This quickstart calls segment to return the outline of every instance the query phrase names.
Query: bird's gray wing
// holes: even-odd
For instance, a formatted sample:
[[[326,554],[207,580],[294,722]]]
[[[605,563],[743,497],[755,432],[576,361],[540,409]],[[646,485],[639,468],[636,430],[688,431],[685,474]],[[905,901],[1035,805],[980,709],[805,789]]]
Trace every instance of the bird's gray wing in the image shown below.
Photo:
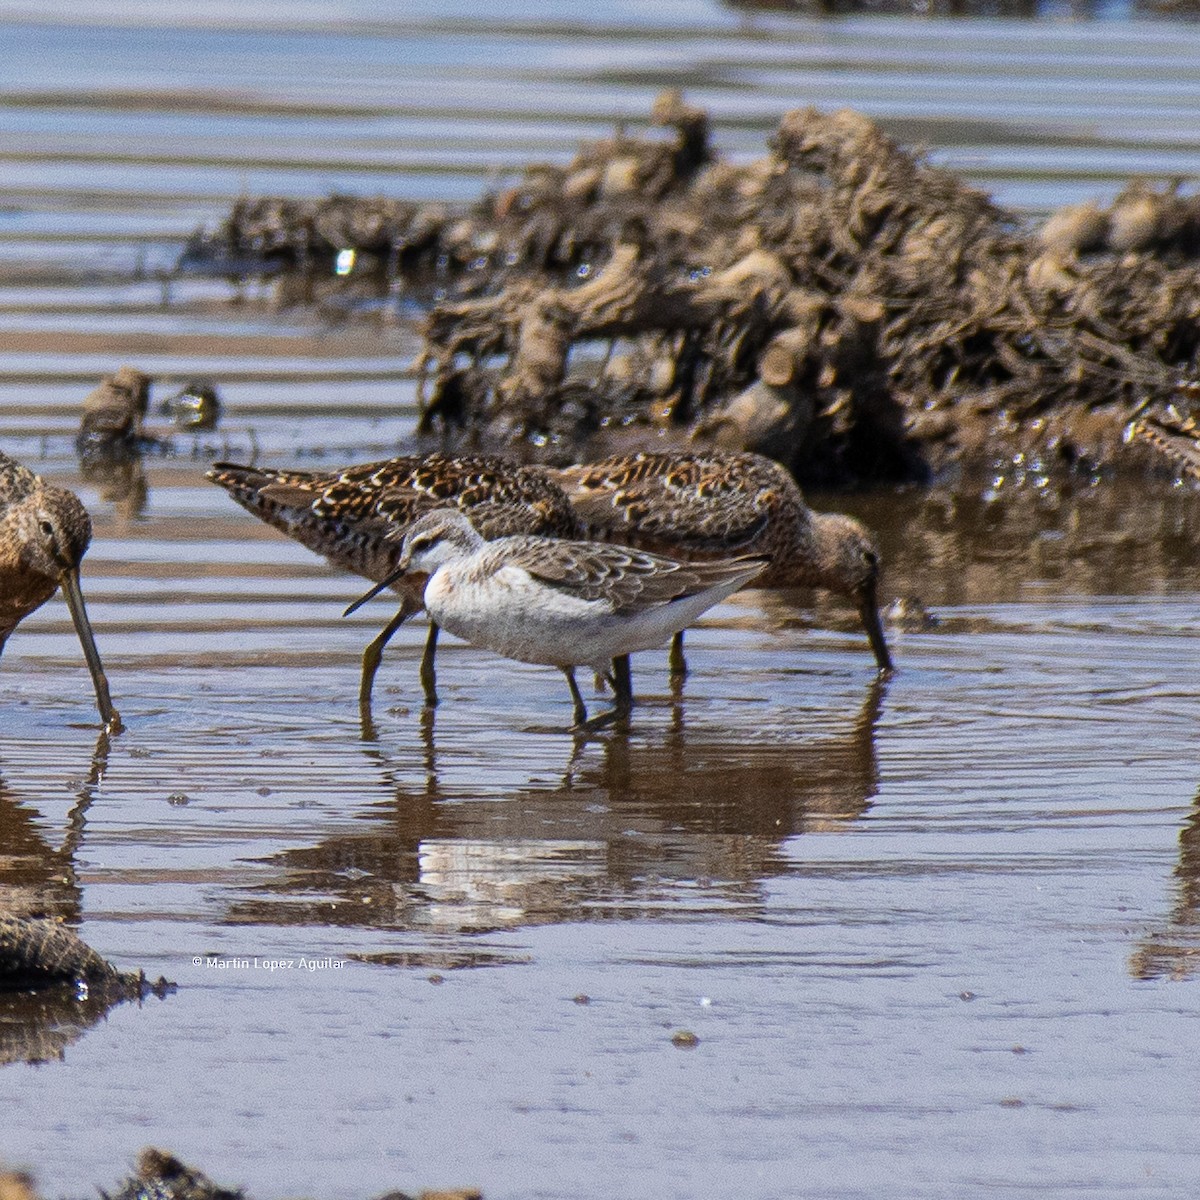
[[[743,574],[748,580],[765,566],[766,559],[745,559],[689,564],[621,545],[533,538],[509,540],[505,563],[522,568],[542,582],[582,599],[606,602],[616,614],[637,612],[691,595]]]

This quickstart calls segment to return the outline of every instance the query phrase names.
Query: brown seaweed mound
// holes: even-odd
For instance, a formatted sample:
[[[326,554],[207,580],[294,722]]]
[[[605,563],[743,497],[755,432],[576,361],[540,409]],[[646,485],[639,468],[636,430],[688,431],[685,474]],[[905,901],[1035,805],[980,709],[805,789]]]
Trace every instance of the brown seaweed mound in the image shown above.
[[[434,279],[442,293],[425,322],[423,429],[463,440],[534,443],[563,458],[600,443],[688,437],[772,454],[810,481],[928,477],[958,463],[999,459],[1085,468],[1180,459],[1168,437],[1189,441],[1193,426],[1187,389],[1200,341],[1200,199],[1133,185],[1106,211],[1090,205],[1060,211],[1036,234],[978,190],[900,147],[858,112],[799,109],[784,115],[763,158],[742,166],[722,162],[710,146],[708,116],[672,92],[658,98],[651,120],[667,132],[615,137],[583,148],[567,167],[531,166],[520,182],[462,213],[389,201],[242,202],[207,246],[210,255],[281,258],[291,269],[336,261],[343,272],[363,253],[412,278]]]

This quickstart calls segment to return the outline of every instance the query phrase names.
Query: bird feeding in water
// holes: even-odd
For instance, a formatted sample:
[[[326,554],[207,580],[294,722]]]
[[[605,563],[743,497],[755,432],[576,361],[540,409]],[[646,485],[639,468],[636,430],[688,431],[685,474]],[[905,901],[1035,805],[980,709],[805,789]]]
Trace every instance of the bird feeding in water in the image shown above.
[[[108,683],[95,643],[80,584],[80,565],[91,539],[91,520],[74,492],[52,485],[0,451],[0,651],[19,622],[49,599],[61,587],[90,672],[103,725],[115,732],[121,728],[120,718],[112,702]]]
[[[893,666],[878,611],[877,591],[880,559],[873,537],[860,522],[844,514],[816,512],[809,508],[792,474],[779,463],[754,453],[709,450],[693,452],[644,452],[613,456],[593,463],[546,472],[566,493],[585,536],[614,540],[693,563],[736,555],[765,555],[770,565],[753,581],[753,587],[772,588],[819,587],[849,599],[856,608],[880,671],[891,671]],[[672,640],[671,667],[673,674],[686,673],[681,632]]]
[[[587,712],[574,676],[574,667],[587,664],[611,679],[619,713],[633,704],[628,655],[663,644],[708,609],[751,581],[769,565],[765,557],[747,557],[686,564],[652,553],[614,544],[521,535],[486,541],[461,511],[447,508],[425,513],[406,530],[395,574],[428,574],[423,603],[437,625],[477,646],[519,661],[557,666],[569,682],[576,727],[586,724]],[[392,583],[388,576],[356,603],[352,610]]]
[[[363,714],[369,711],[372,688],[385,645],[404,621],[421,610],[426,576],[415,572],[395,573],[396,557],[404,531],[424,512],[452,505],[469,514],[480,534],[489,538],[515,534],[574,536],[578,530],[567,497],[536,468],[519,466],[500,457],[480,455],[455,457],[438,453],[398,457],[325,472],[277,469],[217,462],[207,477],[228,492],[234,500],[256,516],[336,564],[377,582],[388,576],[388,585],[401,597],[398,612],[363,652],[359,699]],[[436,705],[435,652],[439,626],[432,619],[419,671],[427,705]]]

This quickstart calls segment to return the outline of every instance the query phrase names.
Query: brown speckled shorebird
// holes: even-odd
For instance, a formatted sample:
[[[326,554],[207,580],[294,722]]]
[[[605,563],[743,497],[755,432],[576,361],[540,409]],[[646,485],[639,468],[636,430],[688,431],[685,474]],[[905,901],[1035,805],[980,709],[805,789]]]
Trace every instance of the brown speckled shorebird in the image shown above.
[[[91,540],[91,521],[81,502],[73,492],[50,484],[8,456],[0,452],[0,650],[21,620],[48,600],[61,586],[92,677],[99,713],[106,727],[116,732],[122,724],[112,703],[108,683],[98,654],[80,586],[80,564]]]
[[[742,555],[766,555],[771,565],[749,585],[758,588],[820,587],[847,598],[855,604],[880,670],[891,671],[892,663],[876,605],[880,556],[870,534],[857,520],[840,514],[812,512],[791,474],[777,462],[751,453],[709,451],[690,453],[642,453],[614,456],[594,463],[547,472],[567,492],[585,537],[600,537],[691,562]],[[672,641],[670,666],[674,674],[686,673],[681,631]]]
[[[136,368],[126,365],[119,368],[113,375],[107,376],[83,399],[81,425],[76,444],[81,452],[92,446],[134,441],[142,434],[142,423],[147,411],[151,378]]]
[[[425,456],[404,456],[330,472],[279,470],[216,462],[207,476],[253,514],[338,565],[379,583],[394,572],[405,530],[425,511],[452,506],[466,514],[486,539],[518,534],[569,536],[576,533],[575,519],[565,495],[539,471],[490,456],[452,457],[434,454]],[[426,574],[408,572],[389,585],[402,597],[395,616],[363,652],[359,703],[365,715],[384,647],[403,622],[422,609]],[[438,625],[431,621],[420,673],[427,703],[437,703],[434,662]]]

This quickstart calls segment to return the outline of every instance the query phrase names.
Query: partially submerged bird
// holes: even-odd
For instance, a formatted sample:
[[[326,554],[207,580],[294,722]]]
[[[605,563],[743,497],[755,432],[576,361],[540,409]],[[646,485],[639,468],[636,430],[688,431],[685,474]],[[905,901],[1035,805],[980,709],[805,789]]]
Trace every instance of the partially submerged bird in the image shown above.
[[[99,385],[86,396],[82,404],[82,417],[76,445],[80,455],[89,456],[134,447],[141,436],[143,420],[146,416],[151,378],[136,368],[125,364],[110,376],[105,376]]]
[[[746,452],[703,451],[691,453],[639,453],[615,456],[593,463],[547,472],[566,491],[585,536],[610,539],[694,563],[744,554],[768,556],[770,564],[754,581],[752,586],[770,588],[819,587],[850,599],[856,607],[880,671],[893,669],[879,614],[877,593],[880,559],[873,538],[861,523],[843,514],[814,512],[808,507],[793,476],[778,462]],[[681,631],[672,642],[671,666],[673,673],[685,673]]]
[[[122,726],[115,710],[85,607],[79,579],[80,565],[91,539],[91,520],[74,492],[50,484],[8,456],[0,452],[0,650],[21,620],[48,600],[61,587],[92,677],[100,718],[113,731]]]
[[[708,609],[760,575],[769,563],[764,557],[749,557],[685,564],[662,556],[613,544],[523,535],[486,540],[460,510],[445,508],[426,513],[408,528],[395,572],[398,580],[416,573],[429,578],[424,591],[425,606],[435,624],[474,644],[519,661],[557,666],[563,671],[571,691],[576,727],[587,722],[587,712],[574,676],[574,666],[585,664],[611,677],[620,712],[632,703],[628,655],[662,644]],[[386,576],[359,604],[393,582]]]
[[[359,706],[366,712],[384,647],[402,623],[421,608],[426,575],[415,569],[394,576],[401,536],[418,516],[433,509],[452,505],[469,514],[480,534],[488,538],[520,533],[567,537],[576,534],[576,521],[565,495],[539,471],[490,456],[453,457],[435,454],[398,457],[330,472],[281,470],[216,462],[207,475],[251,513],[338,565],[377,582],[391,577],[389,584],[401,597],[401,605],[393,618],[363,652]],[[428,704],[437,704],[434,659],[438,629],[436,620],[431,625],[421,665],[421,679]]]

